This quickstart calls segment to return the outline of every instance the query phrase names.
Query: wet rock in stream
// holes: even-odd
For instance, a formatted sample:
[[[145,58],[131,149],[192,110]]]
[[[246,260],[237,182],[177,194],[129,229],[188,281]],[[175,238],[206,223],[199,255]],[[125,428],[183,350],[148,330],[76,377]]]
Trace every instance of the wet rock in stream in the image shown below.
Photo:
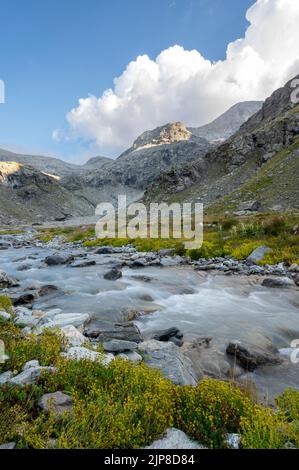
[[[257,367],[267,365],[277,365],[281,364],[282,360],[276,355],[272,353],[268,352],[260,351],[256,349],[250,349],[243,346],[237,342],[231,342],[227,347],[226,351],[227,355],[234,357],[243,369],[251,372],[255,370]]]

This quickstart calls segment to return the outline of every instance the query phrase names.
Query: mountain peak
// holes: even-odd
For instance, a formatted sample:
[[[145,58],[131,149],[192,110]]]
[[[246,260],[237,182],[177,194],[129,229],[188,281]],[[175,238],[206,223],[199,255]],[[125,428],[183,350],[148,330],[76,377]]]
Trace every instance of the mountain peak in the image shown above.
[[[211,142],[222,141],[226,140],[236,132],[244,122],[245,122],[262,108],[263,102],[261,101],[248,101],[235,104],[220,116],[210,123],[197,128],[188,128],[196,136],[205,138]]]
[[[136,150],[141,148],[150,147],[161,145],[171,144],[176,142],[190,140],[192,136],[192,134],[186,127],[182,122],[173,122],[156,128],[152,130],[146,131],[137,138],[133,144],[132,150]]]

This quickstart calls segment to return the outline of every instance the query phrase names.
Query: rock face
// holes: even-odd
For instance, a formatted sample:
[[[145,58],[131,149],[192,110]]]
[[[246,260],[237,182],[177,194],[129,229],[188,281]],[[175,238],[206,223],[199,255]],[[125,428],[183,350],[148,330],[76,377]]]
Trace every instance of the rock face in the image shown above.
[[[145,449],[183,449],[181,450],[188,449],[204,449],[204,447],[198,443],[191,440],[183,431],[173,428],[171,428],[166,431],[166,436],[154,442],[149,446]]]
[[[45,172],[40,171],[30,166],[17,163],[13,159],[8,162],[0,162],[0,224],[18,223],[19,221],[30,222],[39,222],[45,220],[52,220],[72,214],[79,216],[94,212],[93,205],[87,201],[73,194],[63,187],[57,177],[52,176]]]
[[[276,355],[273,354],[255,350],[250,350],[238,343],[230,343],[226,349],[226,353],[230,356],[234,356],[242,368],[246,370],[251,372],[255,370],[259,366],[272,365],[276,365],[281,363],[281,359]]]
[[[122,194],[127,193],[126,189],[131,188],[135,190],[143,191],[162,171],[165,171],[173,165],[190,162],[202,156],[214,147],[207,140],[193,135],[186,128],[183,123],[170,123],[158,128],[144,133],[133,143],[132,147],[119,156],[116,160],[97,171],[93,171],[79,178],[75,178],[71,176],[63,179],[62,184],[66,189],[74,191],[89,197],[89,201],[93,199],[94,195],[91,190],[98,189],[109,188],[110,194],[115,195],[115,189],[118,184],[126,190]],[[135,199],[142,196],[142,192]],[[87,193],[85,188],[89,188]]]
[[[177,385],[196,385],[196,380],[191,361],[171,342],[162,342],[154,340],[150,340],[144,342],[139,345],[139,350],[145,354],[145,359],[144,361],[148,366],[161,369],[164,376],[171,379]]]

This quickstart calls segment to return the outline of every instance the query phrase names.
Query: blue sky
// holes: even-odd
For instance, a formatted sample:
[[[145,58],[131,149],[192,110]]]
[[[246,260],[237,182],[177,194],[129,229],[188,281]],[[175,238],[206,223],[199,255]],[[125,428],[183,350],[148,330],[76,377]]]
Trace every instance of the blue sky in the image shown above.
[[[121,74],[129,62],[144,54],[154,59],[161,51],[177,43],[188,50],[197,49],[204,57],[214,61],[225,58],[227,44],[244,35],[247,24],[245,13],[254,0],[45,0],[1,0],[0,54],[0,78],[6,82],[6,103],[0,106],[0,146],[15,150],[56,155],[70,160],[84,150],[85,143],[79,142],[53,142],[52,135],[53,129],[65,127],[65,114],[78,104],[78,99],[93,94],[99,97],[105,89],[113,86],[113,79]]]

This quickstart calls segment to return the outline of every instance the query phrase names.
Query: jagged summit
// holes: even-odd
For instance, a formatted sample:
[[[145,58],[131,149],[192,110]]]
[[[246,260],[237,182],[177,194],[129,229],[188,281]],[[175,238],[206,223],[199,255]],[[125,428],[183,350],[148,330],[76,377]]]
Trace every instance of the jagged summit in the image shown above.
[[[151,147],[155,146],[162,145],[172,144],[176,142],[189,140],[192,138],[192,134],[186,127],[183,122],[175,122],[173,123],[168,123],[165,125],[155,128],[155,129],[146,131],[139,136],[134,142],[131,150],[135,150],[147,147]]]

